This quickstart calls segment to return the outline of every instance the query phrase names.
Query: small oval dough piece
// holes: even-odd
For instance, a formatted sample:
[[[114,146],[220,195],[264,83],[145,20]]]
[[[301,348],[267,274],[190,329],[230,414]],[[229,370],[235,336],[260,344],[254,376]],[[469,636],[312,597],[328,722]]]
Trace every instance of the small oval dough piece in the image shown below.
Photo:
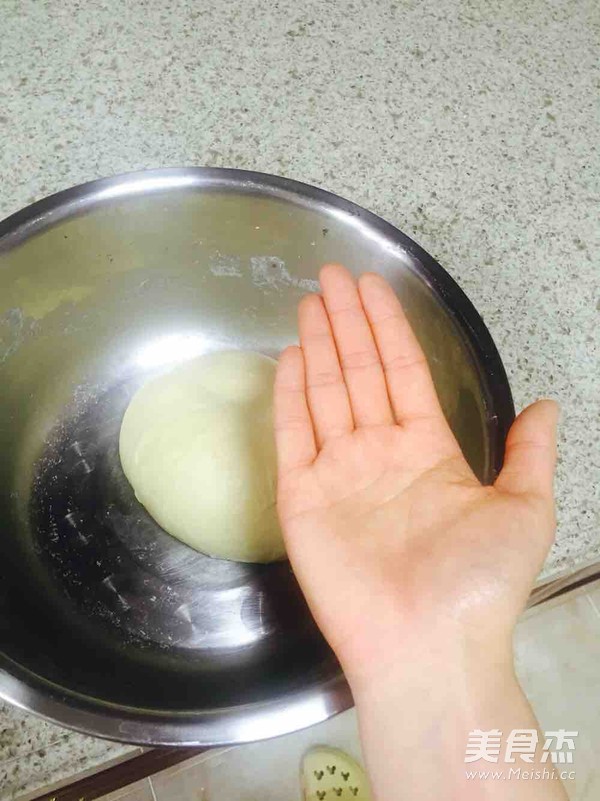
[[[285,550],[276,511],[276,459],[272,414],[273,389],[276,361],[251,351],[221,351],[204,355],[186,362],[143,385],[132,398],[123,418],[120,435],[120,456],[123,469],[138,499],[165,530],[191,547],[215,557],[246,562],[267,562],[283,558]]]

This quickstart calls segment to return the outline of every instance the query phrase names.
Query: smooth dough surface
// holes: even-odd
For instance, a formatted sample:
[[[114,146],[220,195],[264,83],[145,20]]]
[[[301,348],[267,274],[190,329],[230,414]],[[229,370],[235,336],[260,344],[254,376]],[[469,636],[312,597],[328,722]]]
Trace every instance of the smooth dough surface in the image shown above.
[[[267,562],[283,558],[285,550],[276,512],[276,459],[272,415],[273,386],[276,362],[265,356],[251,351],[220,351],[195,358],[148,382],[137,391],[125,412],[120,433],[120,456],[123,469],[139,500],[166,531],[195,549],[216,557],[247,562]]]

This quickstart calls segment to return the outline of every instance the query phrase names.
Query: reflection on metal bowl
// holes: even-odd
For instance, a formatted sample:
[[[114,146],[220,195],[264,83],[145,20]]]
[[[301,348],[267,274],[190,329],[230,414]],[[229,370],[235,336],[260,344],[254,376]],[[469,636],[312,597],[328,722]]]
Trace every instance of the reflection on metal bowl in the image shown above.
[[[274,356],[295,338],[295,308],[302,294],[318,289],[317,270],[325,261],[341,261],[357,272],[374,269],[385,275],[398,292],[428,356],[444,408],[470,462],[482,480],[490,481],[501,462],[504,438],[514,412],[503,367],[487,330],[464,294],[433,259],[394,227],[351,203],[323,191],[285,179],[234,170],[184,169],[142,173],[93,182],[43,200],[0,223],[0,632],[0,696],[23,707],[85,732],[146,744],[222,744],[258,739],[308,726],[350,706],[351,696],[337,663],[312,620],[288,563],[249,565],[209,559],[162,532],[136,500],[119,466],[118,437],[121,417],[133,392],[148,376],[199,353],[218,348],[250,348]]]

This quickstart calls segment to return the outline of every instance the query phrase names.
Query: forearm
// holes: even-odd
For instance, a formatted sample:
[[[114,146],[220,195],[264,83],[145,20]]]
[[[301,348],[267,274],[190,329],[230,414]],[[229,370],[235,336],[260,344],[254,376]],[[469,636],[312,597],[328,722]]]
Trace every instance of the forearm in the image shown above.
[[[385,675],[352,681],[365,757],[377,801],[500,801],[564,801],[567,796],[558,778],[541,778],[531,781],[519,776],[519,768],[528,775],[539,770],[541,776],[552,774],[552,763],[541,763],[543,737],[531,762],[523,761],[518,753],[514,762],[505,763],[506,740],[511,731],[538,729],[538,724],[515,676],[510,654],[498,656],[487,654],[479,659],[467,658],[456,650],[433,647],[416,652],[409,649]],[[501,748],[496,763],[481,761],[464,763],[470,731],[502,731]],[[490,771],[489,778],[480,778],[480,772]],[[492,777],[497,770],[504,778]]]

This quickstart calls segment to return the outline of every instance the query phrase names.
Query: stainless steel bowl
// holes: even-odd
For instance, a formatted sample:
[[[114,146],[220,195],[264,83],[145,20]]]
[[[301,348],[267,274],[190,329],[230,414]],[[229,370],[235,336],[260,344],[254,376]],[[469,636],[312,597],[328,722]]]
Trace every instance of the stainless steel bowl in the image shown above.
[[[350,706],[351,696],[337,663],[312,620],[288,564],[246,565],[207,558],[166,535],[137,503],[119,465],[117,443],[121,417],[132,393],[149,374],[203,351],[223,347],[252,348],[273,356],[296,338],[295,308],[304,292],[317,290],[318,267],[328,260],[342,261],[355,271],[376,270],[387,277],[399,293],[427,353],[447,415],[472,466],[488,482],[501,463],[504,438],[514,412],[503,366],[485,326],[463,293],[443,269],[413,241],[371,213],[327,192],[281,178],[236,170],[178,169],[146,172],[92,182],[44,199],[0,223],[0,696],[27,709],[88,733],[144,744],[218,744],[256,740],[308,726]]]

